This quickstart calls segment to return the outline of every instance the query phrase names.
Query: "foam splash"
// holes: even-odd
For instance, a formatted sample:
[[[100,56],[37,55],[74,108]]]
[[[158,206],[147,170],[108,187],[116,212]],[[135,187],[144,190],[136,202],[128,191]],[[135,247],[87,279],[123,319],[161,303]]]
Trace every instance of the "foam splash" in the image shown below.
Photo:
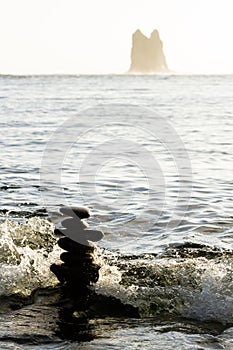
[[[0,225],[0,278],[1,282],[0,287],[0,295],[8,295],[18,293],[27,296],[35,289],[39,287],[44,287],[54,285],[58,282],[55,277],[50,271],[50,265],[58,260],[61,250],[56,244],[56,238],[53,233],[54,228],[52,224],[46,220],[38,217],[34,217],[25,221],[25,223],[19,223],[9,220],[4,221]]]
[[[100,270],[100,278],[95,287],[97,293],[118,298],[124,303],[138,307],[142,317],[152,317],[164,314],[176,315],[203,321],[214,321],[226,324],[233,323],[233,269],[231,259],[228,258],[224,257],[209,260],[203,257],[195,258],[178,258],[174,259],[168,258],[158,258],[150,257],[118,263],[118,267],[105,262]]]
[[[179,256],[179,247],[173,257],[169,256],[157,257],[150,255],[127,257],[110,253],[97,250],[96,255],[96,262],[101,264],[99,281],[93,287],[97,293],[118,298],[122,303],[132,305],[138,308],[142,317],[153,317],[165,314],[176,315],[203,321],[217,321],[226,324],[233,323],[233,264],[231,255],[217,254],[211,258],[192,256]],[[57,279],[50,271],[50,265],[59,261],[62,250],[56,245],[57,239],[54,235],[54,225],[42,218],[35,217],[27,220],[23,223],[19,223],[9,220],[0,223],[0,295],[10,295],[16,293],[28,295],[35,289],[39,287],[53,286],[57,284]],[[201,248],[197,248],[199,254]]]
[[[184,316],[202,320],[216,320],[223,323],[233,323],[233,274],[232,261],[228,260],[223,261],[209,261],[207,267],[201,277],[201,290],[193,290],[191,294],[187,292],[183,297],[187,306],[187,309]]]

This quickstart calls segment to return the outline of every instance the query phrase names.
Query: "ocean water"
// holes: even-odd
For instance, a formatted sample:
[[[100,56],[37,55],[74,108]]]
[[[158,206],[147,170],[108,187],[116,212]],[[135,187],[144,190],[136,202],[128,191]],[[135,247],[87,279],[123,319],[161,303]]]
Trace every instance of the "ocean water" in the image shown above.
[[[233,153],[232,144],[233,122],[233,76],[107,75],[99,76],[0,76],[0,193],[1,197],[0,216],[0,349],[137,349],[142,347],[146,349],[233,349],[233,264],[233,227],[232,175]],[[63,205],[89,206],[92,215],[88,222],[91,228],[101,229],[105,235],[97,245],[97,260],[101,265],[99,281],[91,287],[99,294],[118,298],[123,303],[139,308],[140,318],[112,317],[110,311],[108,317],[93,316],[85,320],[77,318],[73,325],[63,319],[59,308],[55,303],[59,286],[56,278],[49,270],[50,265],[59,261],[60,250],[54,230],[60,221],[59,208]],[[69,326],[73,333],[70,337]]]

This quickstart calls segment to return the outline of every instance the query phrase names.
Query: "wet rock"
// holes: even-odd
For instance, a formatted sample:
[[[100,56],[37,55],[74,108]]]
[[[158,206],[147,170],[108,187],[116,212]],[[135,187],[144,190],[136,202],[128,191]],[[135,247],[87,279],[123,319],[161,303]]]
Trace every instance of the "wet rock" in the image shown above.
[[[61,254],[60,257],[61,260],[69,265],[80,265],[87,262],[92,263],[93,261],[93,255],[91,254],[87,254],[84,256],[80,257],[79,255],[70,253],[71,252],[65,252]]]
[[[63,227],[55,230],[55,233],[63,236],[58,240],[58,244],[64,251],[60,256],[62,264],[52,264],[50,268],[60,282],[62,291],[62,296],[59,303],[61,309],[62,317],[76,319],[73,315],[74,311],[78,315],[77,320],[90,317],[94,317],[99,315],[108,316],[120,316],[125,315],[131,317],[139,317],[138,309],[132,306],[123,304],[116,298],[97,295],[90,287],[92,284],[97,282],[99,278],[99,272],[100,266],[96,263],[94,255],[96,247],[92,242],[99,241],[103,236],[102,231],[87,229],[82,220],[90,216],[89,210],[77,207],[73,208],[62,207],[59,211],[63,214],[61,223]],[[70,218],[63,218],[67,216]]]
[[[72,217],[77,216],[81,219],[85,219],[90,217],[90,213],[89,209],[81,207],[64,207],[66,206],[62,207],[61,206],[60,211],[61,213],[67,216],[71,216]]]
[[[74,241],[67,237],[63,237],[59,239],[58,242],[59,247],[71,253],[72,254],[76,254],[80,256],[81,258],[86,255],[84,254],[93,253],[95,250],[96,249],[94,245],[87,241],[87,244],[84,245]]]
[[[88,296],[89,293],[87,288],[90,284],[98,281],[100,266],[95,263],[93,254],[95,250],[95,246],[89,241],[99,241],[103,236],[103,232],[96,230],[86,230],[87,225],[85,225],[81,220],[90,216],[89,210],[85,208],[75,207],[63,207],[59,210],[62,214],[69,217],[61,221],[63,228],[56,229],[55,233],[63,236],[58,241],[58,245],[65,250],[60,257],[63,263],[59,265],[55,264],[51,265],[51,271],[55,274],[62,286],[73,293],[77,298],[85,290]]]

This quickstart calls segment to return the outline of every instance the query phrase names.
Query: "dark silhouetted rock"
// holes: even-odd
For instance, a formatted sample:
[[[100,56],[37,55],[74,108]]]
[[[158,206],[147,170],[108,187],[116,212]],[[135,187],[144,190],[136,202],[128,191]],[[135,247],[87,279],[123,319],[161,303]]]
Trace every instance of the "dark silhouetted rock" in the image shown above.
[[[67,237],[63,237],[58,240],[58,244],[60,247],[61,248],[65,250],[75,254],[75,253],[80,254],[83,256],[84,254],[88,254],[94,252],[95,248],[96,247],[89,242],[88,241],[86,245],[83,245],[77,242],[75,242]]]
[[[103,232],[96,230],[90,230],[86,229],[87,225],[81,220],[90,217],[90,211],[86,208],[72,207],[63,207],[59,209],[62,214],[61,224],[63,228],[56,228],[54,233],[63,236],[58,241],[59,246],[67,252],[62,253],[60,257],[63,263],[59,265],[55,264],[50,265],[51,270],[56,276],[64,288],[64,290],[72,291],[76,299],[79,300],[80,294],[82,295],[86,294],[88,296],[90,292],[87,287],[92,283],[96,283],[98,279],[100,266],[95,263],[93,253],[95,250],[95,246],[89,241],[99,241],[103,236]]]
[[[61,213],[67,216],[71,216],[72,217],[76,215],[81,219],[89,218],[90,217],[90,213],[89,209],[81,207],[69,207],[63,206],[65,207],[61,207],[60,210]]]
[[[73,315],[75,311],[79,315],[81,310],[85,314],[85,318],[100,315],[110,315],[120,316],[125,315],[135,317],[139,317],[138,310],[132,306],[123,304],[116,298],[97,295],[90,287],[94,283],[98,282],[100,265],[95,260],[95,254],[96,246],[92,243],[101,240],[103,236],[103,232],[96,230],[90,230],[86,229],[86,224],[81,220],[90,217],[89,209],[75,207],[60,207],[61,217],[61,224],[63,228],[55,228],[55,234],[59,236],[58,243],[59,247],[65,251],[60,254],[61,264],[52,264],[50,268],[60,282],[61,296],[58,302],[61,308],[61,318],[73,321],[74,319]],[[70,331],[62,328],[62,334],[68,332],[70,338]],[[78,315],[77,320],[80,320]],[[65,325],[62,322],[62,327]]]
[[[164,72],[168,72],[168,68],[163,50],[163,44],[160,38],[158,31],[154,30],[151,34],[150,38],[146,37],[140,30],[137,30],[132,37],[131,63],[129,71],[131,73],[149,73]]]

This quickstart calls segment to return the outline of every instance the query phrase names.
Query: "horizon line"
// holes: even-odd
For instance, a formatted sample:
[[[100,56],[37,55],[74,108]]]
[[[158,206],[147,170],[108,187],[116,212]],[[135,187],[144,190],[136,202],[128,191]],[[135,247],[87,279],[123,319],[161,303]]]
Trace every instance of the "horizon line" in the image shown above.
[[[50,77],[61,76],[66,77],[64,76],[70,77],[91,76],[167,76],[165,77],[174,76],[225,76],[229,76],[233,75],[233,72],[225,73],[212,72],[206,73],[198,72],[194,73],[192,72],[186,73],[170,71],[171,72],[164,72],[142,73],[138,72],[132,73],[127,73],[129,72],[123,73],[0,73],[0,77]]]

